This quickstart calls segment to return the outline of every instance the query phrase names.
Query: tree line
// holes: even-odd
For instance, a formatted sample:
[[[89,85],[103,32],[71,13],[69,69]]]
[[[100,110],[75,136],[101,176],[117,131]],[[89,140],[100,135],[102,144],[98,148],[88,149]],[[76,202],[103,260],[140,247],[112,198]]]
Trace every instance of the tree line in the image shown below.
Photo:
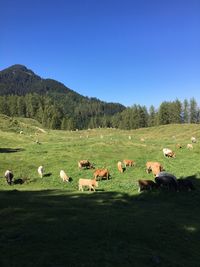
[[[68,101],[68,105],[66,107],[66,102],[61,99],[57,102],[60,104],[56,104],[56,99],[46,95],[40,95],[36,93],[29,93],[24,96],[12,95],[0,96],[0,113],[13,117],[21,117],[37,119],[45,128],[55,129],[70,130],[103,127],[113,127],[121,129],[136,129],[138,128],[177,123],[179,124],[184,123],[200,123],[200,110],[194,97],[189,100],[185,99],[182,103],[178,98],[174,101],[163,101],[157,110],[153,105],[148,109],[144,106],[134,104],[133,106],[124,109],[116,113],[116,104],[103,104],[100,100],[84,102],[88,100],[81,101],[77,104]]]

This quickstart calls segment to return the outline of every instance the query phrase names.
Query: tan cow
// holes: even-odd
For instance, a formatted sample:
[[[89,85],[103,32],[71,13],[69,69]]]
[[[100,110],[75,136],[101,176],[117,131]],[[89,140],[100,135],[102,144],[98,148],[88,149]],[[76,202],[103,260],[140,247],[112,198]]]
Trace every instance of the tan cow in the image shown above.
[[[102,180],[102,178],[106,178],[108,180],[110,175],[108,169],[97,169],[94,173],[94,178],[95,180],[100,177]]]
[[[122,166],[122,162],[120,160],[117,164],[118,171],[122,173],[124,172],[124,170]]]
[[[193,145],[191,144],[187,144],[187,149],[193,149]]]
[[[129,160],[125,159],[124,161],[123,159],[123,164],[124,162],[125,167],[130,166],[134,166],[135,165],[135,161],[131,160]]]
[[[83,191],[84,186],[85,187],[88,187],[90,191],[92,191],[90,190],[96,191],[95,188],[96,187],[98,187],[98,182],[94,179],[85,179],[81,178],[80,177],[79,182],[78,187],[79,185],[79,191]]]
[[[60,173],[60,177],[63,181],[64,182],[69,182],[69,178],[65,172],[63,171],[65,170],[61,170]]]
[[[148,173],[152,172],[154,176],[155,176],[160,173],[160,172],[164,170],[162,165],[158,162],[147,162],[146,165],[146,172]]]

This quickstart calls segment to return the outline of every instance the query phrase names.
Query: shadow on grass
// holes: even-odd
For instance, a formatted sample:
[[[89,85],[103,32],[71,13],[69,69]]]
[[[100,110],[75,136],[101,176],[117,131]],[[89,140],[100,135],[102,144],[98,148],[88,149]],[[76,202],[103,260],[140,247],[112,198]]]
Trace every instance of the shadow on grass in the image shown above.
[[[199,266],[200,255],[199,251],[200,243],[200,202],[199,179],[193,177],[197,190],[189,192],[169,192],[155,191],[134,195],[118,192],[68,192],[64,190],[20,191],[15,190],[7,191],[0,191],[0,210],[1,214],[0,227],[0,249],[1,255],[0,266],[40,266],[44,267],[63,266],[102,266],[135,266],[142,267],[146,266],[183,267],[195,267]]]
[[[24,151],[24,149],[20,148],[0,148],[0,153],[12,153]]]

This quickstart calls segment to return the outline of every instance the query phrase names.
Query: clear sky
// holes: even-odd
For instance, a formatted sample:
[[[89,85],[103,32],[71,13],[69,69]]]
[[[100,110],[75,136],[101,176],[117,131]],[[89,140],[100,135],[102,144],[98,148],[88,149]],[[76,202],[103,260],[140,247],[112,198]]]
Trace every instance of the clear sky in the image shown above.
[[[22,64],[33,70],[37,74],[44,78],[51,78],[59,81],[75,91],[85,96],[95,97],[108,102],[118,102],[126,106],[131,106],[135,104],[158,107],[162,101],[168,101],[189,99],[193,97],[200,103],[200,0],[0,0],[0,70],[15,64]]]

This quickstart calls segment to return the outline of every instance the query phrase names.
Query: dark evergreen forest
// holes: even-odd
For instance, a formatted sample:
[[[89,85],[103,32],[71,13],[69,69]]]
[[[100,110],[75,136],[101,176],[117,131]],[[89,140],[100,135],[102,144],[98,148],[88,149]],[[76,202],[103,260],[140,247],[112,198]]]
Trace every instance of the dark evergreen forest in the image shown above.
[[[60,83],[54,80],[48,79],[43,79],[38,76],[32,71],[21,65],[14,65],[0,72],[0,113],[13,117],[17,116],[36,119],[45,127],[53,129],[60,129],[67,130],[82,129],[102,127],[113,127],[123,129],[134,129],[159,125],[178,123],[200,123],[200,111],[197,102],[194,98],[189,99],[182,102],[177,99],[173,101],[161,103],[157,110],[153,105],[148,109],[144,106],[135,104],[130,107],[126,107],[118,103],[107,103],[94,98],[84,97]]]

